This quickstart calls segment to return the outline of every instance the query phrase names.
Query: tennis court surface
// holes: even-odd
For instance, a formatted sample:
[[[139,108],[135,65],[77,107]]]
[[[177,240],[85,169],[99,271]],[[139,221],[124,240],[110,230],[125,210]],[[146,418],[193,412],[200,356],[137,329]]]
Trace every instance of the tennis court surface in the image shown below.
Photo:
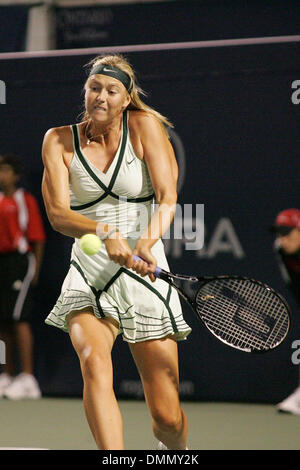
[[[218,403],[199,402],[183,402],[182,405],[189,419],[189,434],[188,445],[190,450],[300,450],[300,416],[278,413],[273,405],[265,404]],[[82,400],[75,398],[44,398],[35,401],[25,400],[16,402],[0,399],[0,406],[1,425],[0,430],[0,448],[33,448],[55,450],[97,450],[85,419]],[[152,434],[150,415],[144,401],[119,401],[124,422],[125,434],[125,444],[127,450],[155,450],[156,442]]]

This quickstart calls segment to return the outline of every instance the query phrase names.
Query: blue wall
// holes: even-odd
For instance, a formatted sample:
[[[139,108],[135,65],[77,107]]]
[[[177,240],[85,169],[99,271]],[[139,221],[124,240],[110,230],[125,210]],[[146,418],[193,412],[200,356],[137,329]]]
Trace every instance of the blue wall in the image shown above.
[[[170,118],[183,145],[183,151],[175,147],[182,174],[179,203],[205,204],[206,245],[202,251],[186,251],[184,243],[170,241],[167,246],[171,268],[176,272],[210,274],[239,274],[256,278],[266,282],[286,296],[292,307],[294,315],[292,328],[285,343],[267,355],[251,356],[226,347],[211,336],[197,321],[188,307],[184,306],[185,317],[194,329],[188,340],[179,344],[182,396],[187,399],[262,402],[277,402],[296,386],[298,367],[291,363],[292,341],[299,338],[299,310],[282,282],[272,251],[273,240],[268,230],[277,212],[287,207],[299,207],[299,134],[298,127],[300,107],[292,103],[292,82],[300,77],[299,55],[300,43],[133,53],[127,55],[137,72],[141,86],[148,92],[147,102]],[[79,395],[83,389],[78,362],[67,334],[45,325],[43,321],[59,295],[61,284],[67,271],[72,240],[53,232],[46,218],[40,192],[42,165],[40,154],[43,135],[48,128],[76,122],[83,103],[82,86],[86,77],[83,66],[92,56],[79,56],[8,60],[0,60],[0,78],[7,84],[7,104],[0,107],[1,119],[0,152],[12,151],[21,155],[26,161],[25,183],[40,200],[48,236],[45,257],[39,288],[36,294],[34,327],[36,352],[36,372],[44,393],[50,395]],[[136,370],[126,344],[119,337],[113,352],[115,363],[115,387],[118,397],[141,397],[141,391]]]

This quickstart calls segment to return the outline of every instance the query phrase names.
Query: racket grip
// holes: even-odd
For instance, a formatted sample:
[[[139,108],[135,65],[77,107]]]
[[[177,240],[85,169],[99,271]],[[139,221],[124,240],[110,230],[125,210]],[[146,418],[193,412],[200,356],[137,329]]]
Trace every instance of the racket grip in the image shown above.
[[[155,277],[159,278],[162,272],[162,268],[161,268],[157,266],[153,274],[154,274]],[[136,255],[133,255],[133,260],[136,261],[146,261]]]

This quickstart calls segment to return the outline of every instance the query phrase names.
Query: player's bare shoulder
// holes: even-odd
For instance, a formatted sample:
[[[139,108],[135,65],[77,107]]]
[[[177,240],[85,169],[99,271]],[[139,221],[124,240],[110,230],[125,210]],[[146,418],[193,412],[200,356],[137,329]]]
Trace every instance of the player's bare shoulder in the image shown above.
[[[70,126],[61,126],[59,127],[55,127],[48,129],[44,136],[43,147],[43,160],[56,159],[58,155],[62,156],[64,161],[68,167],[72,159],[73,149],[73,141],[72,132]]]
[[[136,156],[141,160],[145,159],[144,158],[144,154],[143,147],[141,141],[141,121],[143,121],[144,116],[145,112],[137,110],[130,110],[129,115],[128,123],[131,143],[135,152]]]
[[[71,140],[72,142],[72,136],[70,126],[61,126],[59,127],[54,127],[47,130],[44,137],[44,143],[49,144],[55,144],[60,145],[64,147]]]
[[[162,125],[158,119],[151,113],[145,111],[136,110],[130,111],[129,120],[129,128],[131,141],[135,151],[138,157],[144,160],[147,150],[155,141],[159,146],[167,141],[166,135],[163,131]]]
[[[133,131],[138,132],[144,132],[148,130],[149,130],[149,126],[152,130],[155,129],[161,129],[161,124],[157,118],[151,113],[146,111],[140,110],[131,110],[130,113],[129,118],[129,122],[130,130],[132,129]]]

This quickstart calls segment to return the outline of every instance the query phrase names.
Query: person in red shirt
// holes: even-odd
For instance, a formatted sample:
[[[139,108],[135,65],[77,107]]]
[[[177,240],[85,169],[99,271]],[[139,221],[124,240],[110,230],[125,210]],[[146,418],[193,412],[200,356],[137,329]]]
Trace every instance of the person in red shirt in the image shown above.
[[[5,363],[3,367],[3,372],[0,376],[0,396],[12,399],[33,398],[39,398],[41,393],[38,383],[34,376],[33,365],[33,337],[30,324],[32,287],[37,285],[44,251],[45,235],[42,219],[36,199],[24,189],[18,187],[21,171],[21,162],[17,156],[10,154],[0,156],[0,338],[5,344]],[[15,345],[19,355],[20,373],[15,377],[14,350]]]
[[[281,211],[276,217],[275,222],[271,229],[275,233],[276,237],[274,247],[281,274],[285,283],[300,306],[300,210],[295,208],[292,208]],[[277,411],[300,415],[300,381],[298,386],[293,393],[277,405]]]

